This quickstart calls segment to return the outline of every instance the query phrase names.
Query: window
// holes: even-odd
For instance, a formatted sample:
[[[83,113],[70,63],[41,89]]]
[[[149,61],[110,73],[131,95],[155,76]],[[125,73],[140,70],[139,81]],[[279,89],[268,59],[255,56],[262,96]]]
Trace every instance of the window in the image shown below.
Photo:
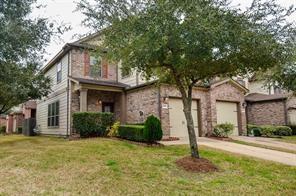
[[[131,72],[128,70],[122,69],[121,67],[121,77],[122,79],[127,78],[131,76]]]
[[[60,83],[62,79],[62,63],[61,62],[57,64],[57,83]]]
[[[59,101],[52,103],[48,105],[48,127],[58,127],[59,125]]]
[[[102,61],[101,57],[96,57],[90,56],[90,76],[94,78],[102,77]]]

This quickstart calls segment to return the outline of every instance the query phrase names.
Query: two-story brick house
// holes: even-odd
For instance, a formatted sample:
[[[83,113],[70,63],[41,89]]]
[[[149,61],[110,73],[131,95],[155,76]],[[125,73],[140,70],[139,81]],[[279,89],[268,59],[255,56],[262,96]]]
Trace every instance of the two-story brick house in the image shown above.
[[[186,123],[183,111],[182,103],[180,94],[175,87],[164,84],[158,85],[153,81],[147,81],[141,78],[140,74],[134,73],[128,75],[121,72],[120,64],[112,63],[103,58],[93,54],[92,51],[96,44],[100,44],[100,37],[98,33],[72,43],[66,44],[60,52],[43,68],[43,72],[52,79],[52,93],[47,97],[37,102],[37,127],[42,134],[49,134],[70,136],[73,132],[72,125],[72,114],[79,111],[114,112],[116,119],[121,121],[121,123],[140,123],[144,121],[148,115],[152,114],[160,118],[165,136],[186,137],[187,133]],[[244,104],[244,96],[247,91],[243,86],[231,79],[217,81],[209,87],[196,86],[193,90],[193,104],[192,111],[197,135],[202,136],[209,135],[214,127],[217,123],[230,122],[235,125],[234,135],[245,133],[246,128],[246,118]]]

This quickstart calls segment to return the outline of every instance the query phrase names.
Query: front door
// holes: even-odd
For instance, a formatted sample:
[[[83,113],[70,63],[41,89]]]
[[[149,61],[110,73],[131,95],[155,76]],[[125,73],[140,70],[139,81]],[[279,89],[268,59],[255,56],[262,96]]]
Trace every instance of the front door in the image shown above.
[[[107,102],[103,102],[102,105],[102,111],[105,112],[109,112],[114,113],[114,103]]]

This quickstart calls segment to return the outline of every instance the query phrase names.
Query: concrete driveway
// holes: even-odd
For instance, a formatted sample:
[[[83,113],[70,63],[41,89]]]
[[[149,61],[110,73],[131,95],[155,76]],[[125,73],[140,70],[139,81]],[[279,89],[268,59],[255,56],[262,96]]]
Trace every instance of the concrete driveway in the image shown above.
[[[209,147],[218,149],[234,153],[245,155],[262,159],[276,162],[292,166],[296,166],[296,154],[289,153],[266,149],[258,147],[254,147],[246,145],[234,143],[232,142],[221,141],[204,137],[199,137],[198,139],[197,137],[198,143],[199,145],[203,145]],[[162,141],[161,143],[165,145],[180,145],[189,144],[189,142],[188,138],[180,138],[180,140],[176,141]]]

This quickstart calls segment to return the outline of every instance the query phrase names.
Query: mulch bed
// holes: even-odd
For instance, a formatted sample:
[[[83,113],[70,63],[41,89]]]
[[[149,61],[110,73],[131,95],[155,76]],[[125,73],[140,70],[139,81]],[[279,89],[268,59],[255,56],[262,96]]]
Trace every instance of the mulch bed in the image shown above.
[[[167,138],[163,138],[162,141],[176,141],[181,139],[177,137],[169,137]]]
[[[233,139],[232,138],[222,137],[217,137],[211,136],[207,138],[209,138],[223,141],[233,141]]]
[[[164,147],[164,145],[160,143],[156,142],[152,143],[139,142],[125,139],[117,137],[110,137],[108,138],[121,141],[125,141],[128,142],[132,144],[141,145],[139,146],[154,147]]]
[[[202,158],[197,159],[195,158],[190,157],[192,156],[188,156],[177,160],[176,163],[177,165],[187,171],[191,172],[206,173],[210,172],[214,172],[218,171],[218,169],[213,163],[206,159]]]

